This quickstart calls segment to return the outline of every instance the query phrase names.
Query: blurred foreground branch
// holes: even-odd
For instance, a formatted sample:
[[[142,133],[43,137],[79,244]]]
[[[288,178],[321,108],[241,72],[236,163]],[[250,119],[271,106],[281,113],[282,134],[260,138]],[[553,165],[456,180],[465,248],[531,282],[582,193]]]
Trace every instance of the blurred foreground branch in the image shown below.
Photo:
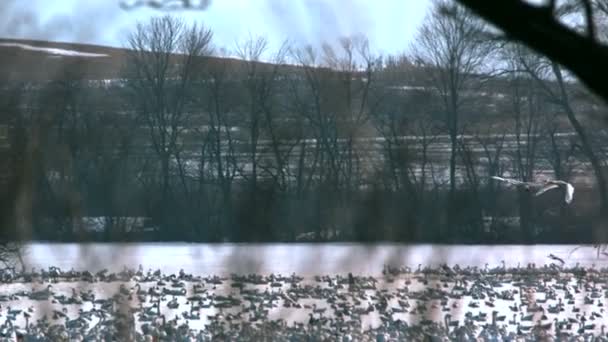
[[[2,242],[0,245],[0,271],[10,269],[14,270],[18,265],[22,271],[26,268],[22,257],[23,251],[23,245],[18,242]]]
[[[559,22],[552,6],[535,6],[519,0],[488,1],[482,0],[457,0],[462,4],[469,8],[502,30],[511,38],[523,43],[537,52],[564,66],[574,73],[579,79],[604,100],[608,100],[608,89],[605,85],[605,81],[608,76],[608,69],[604,63],[608,58],[608,48],[593,37],[588,34],[581,34]]]

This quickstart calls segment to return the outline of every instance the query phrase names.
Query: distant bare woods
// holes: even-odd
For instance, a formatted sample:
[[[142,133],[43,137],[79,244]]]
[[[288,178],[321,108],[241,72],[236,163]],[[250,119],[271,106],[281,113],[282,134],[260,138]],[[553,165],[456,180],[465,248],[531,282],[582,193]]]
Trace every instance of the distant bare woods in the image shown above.
[[[401,56],[377,56],[363,38],[346,38],[319,50],[285,44],[275,51],[263,37],[248,37],[236,44],[230,58],[213,43],[213,33],[203,25],[190,26],[170,15],[141,24],[130,34],[120,79],[90,81],[72,68],[50,82],[29,83],[0,80],[3,147],[2,225],[4,236],[11,239],[84,240],[288,241],[311,240],[483,243],[582,242],[603,238],[597,230],[608,210],[605,164],[608,141],[599,119],[607,108],[555,63],[513,43],[492,37],[486,24],[461,7],[437,0],[409,53]],[[561,194],[555,192],[539,198],[487,181],[492,174],[529,181],[545,176],[573,181],[577,189],[572,207],[564,205]]]

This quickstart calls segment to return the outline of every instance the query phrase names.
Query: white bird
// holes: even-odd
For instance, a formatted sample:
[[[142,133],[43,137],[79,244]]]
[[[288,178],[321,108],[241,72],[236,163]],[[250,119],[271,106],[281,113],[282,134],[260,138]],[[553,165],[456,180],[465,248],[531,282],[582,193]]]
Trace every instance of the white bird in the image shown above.
[[[533,196],[538,196],[550,190],[562,187],[565,189],[565,201],[568,205],[572,202],[574,193],[574,187],[570,183],[560,180],[548,180],[543,183],[538,183],[524,182],[512,179],[503,178],[501,177],[493,176],[491,178],[512,185],[524,187],[528,192],[532,189],[537,189]]]

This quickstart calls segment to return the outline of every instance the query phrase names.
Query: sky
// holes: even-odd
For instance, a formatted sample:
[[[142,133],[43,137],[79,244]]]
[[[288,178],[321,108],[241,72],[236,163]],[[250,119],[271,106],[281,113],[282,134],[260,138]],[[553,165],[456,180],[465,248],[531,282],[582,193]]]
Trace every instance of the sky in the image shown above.
[[[146,21],[150,18],[168,13],[183,17],[189,22],[201,22],[214,31],[214,46],[233,49],[236,43],[250,36],[266,36],[271,48],[278,48],[285,39],[297,46],[312,45],[319,48],[323,43],[335,44],[339,38],[364,34],[369,39],[370,47],[375,53],[390,54],[399,54],[407,49],[430,6],[430,0],[190,0],[191,2],[208,1],[208,6],[203,10],[174,11],[169,12],[142,6],[127,10],[121,9],[120,2],[130,5],[138,0],[0,0],[0,37],[11,38],[49,40],[61,42],[76,42],[121,47],[126,46],[126,38],[138,22]],[[188,0],[154,0],[152,1],[181,3]]]

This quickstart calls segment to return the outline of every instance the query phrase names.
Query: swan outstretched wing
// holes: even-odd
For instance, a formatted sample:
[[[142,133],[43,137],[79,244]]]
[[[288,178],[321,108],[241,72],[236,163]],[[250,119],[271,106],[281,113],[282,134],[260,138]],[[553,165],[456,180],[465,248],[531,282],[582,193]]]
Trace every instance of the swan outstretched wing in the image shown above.
[[[560,186],[564,186],[565,190],[565,203],[570,204],[573,199],[574,189],[574,187],[569,183],[562,181],[552,181],[552,182],[548,184],[543,187],[538,191],[535,194],[535,196],[538,196],[552,189],[559,188]]]
[[[491,176],[492,179],[507,183],[513,185],[524,185],[528,184],[528,183],[512,179],[509,179],[496,176]]]
[[[506,183],[510,185],[519,186],[524,186],[529,189],[530,188],[536,188],[539,186],[538,185],[534,183],[521,181],[513,179],[504,178],[496,176],[491,176],[492,179],[500,181]]]
[[[538,196],[550,190],[557,188],[559,188],[559,185],[555,184],[547,184],[547,185],[538,190],[538,191],[533,195]]]
[[[571,184],[567,183],[566,186],[566,191],[565,202],[569,204],[573,200],[574,188]]]

